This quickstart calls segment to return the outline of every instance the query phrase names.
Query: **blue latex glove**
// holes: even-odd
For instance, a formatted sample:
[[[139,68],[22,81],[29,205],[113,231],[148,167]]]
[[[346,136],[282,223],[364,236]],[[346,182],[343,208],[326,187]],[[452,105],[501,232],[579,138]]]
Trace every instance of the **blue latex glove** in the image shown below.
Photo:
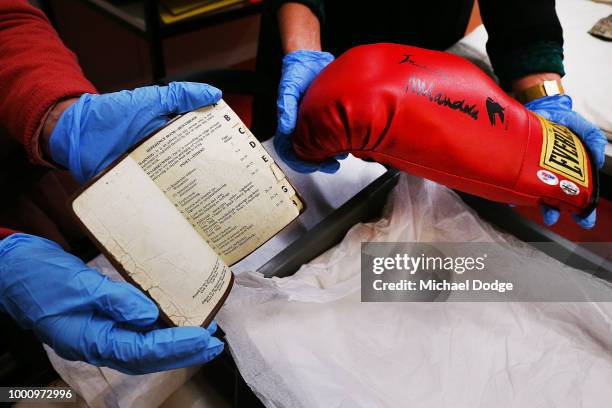
[[[197,108],[215,103],[221,98],[221,91],[211,86],[205,84],[185,82],[174,82],[165,87],[152,86],[100,95],[84,94],[63,112],[51,134],[49,144],[51,155],[54,161],[70,170],[73,176],[82,183],[91,178],[141,139],[168,122],[168,115],[187,112]]]
[[[567,127],[578,135],[592,154],[594,158],[596,168],[599,169],[603,166],[605,158],[605,147],[607,143],[607,139],[601,130],[589,122],[576,112],[572,110],[572,99],[567,95],[556,95],[543,97],[529,102],[525,105],[526,108],[540,115],[546,119]],[[558,221],[560,214],[557,209],[547,206],[542,206],[543,221],[547,225],[553,225]],[[573,215],[575,220],[582,228],[589,229],[595,225],[596,217],[596,212],[594,209],[591,214],[583,218]]]
[[[311,173],[317,171],[328,173],[335,173],[341,164],[336,160],[346,158],[347,154],[340,155],[333,159],[329,159],[323,162],[310,162],[299,159],[293,150],[291,136],[296,126],[299,102],[305,92],[311,83],[326,66],[335,59],[333,55],[326,52],[301,50],[289,53],[283,58],[282,69],[277,102],[278,116],[278,127],[274,139],[274,146],[281,159],[293,170],[302,173]]]
[[[183,327],[159,329],[152,327],[158,317],[158,310],[155,304],[137,289],[128,283],[112,281],[97,271],[88,267],[79,259],[63,251],[59,245],[45,239],[25,234],[14,234],[0,241],[0,310],[9,314],[24,328],[33,330],[39,339],[50,346],[64,359],[85,361],[98,366],[107,366],[129,374],[141,374],[160,371],[208,362],[223,351],[223,343],[213,336],[217,326],[214,322],[206,329],[199,327]]]

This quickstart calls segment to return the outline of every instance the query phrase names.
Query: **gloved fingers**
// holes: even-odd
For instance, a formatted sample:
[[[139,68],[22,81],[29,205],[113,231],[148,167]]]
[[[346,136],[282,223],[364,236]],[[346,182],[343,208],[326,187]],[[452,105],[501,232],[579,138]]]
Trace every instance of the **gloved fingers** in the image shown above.
[[[323,172],[324,173],[331,174],[335,173],[339,170],[340,166],[340,164],[337,160],[333,159],[328,159],[319,164],[319,171]]]
[[[556,209],[542,204],[541,209],[543,217],[543,222],[548,226],[554,225],[558,220],[560,216],[560,212]],[[596,220],[596,210],[593,210],[588,216],[584,217],[580,217],[576,215],[572,215],[572,216],[578,225],[585,229],[590,229],[594,227]]]
[[[545,119],[551,121],[553,121],[550,113],[549,112],[549,111],[538,109],[531,109],[533,112],[541,116]]]
[[[104,332],[89,340],[94,351],[90,358],[94,364],[108,366],[128,374],[142,374],[167,370],[205,363],[210,361],[216,357],[223,351],[224,345],[220,340],[214,337],[204,328],[189,326],[164,329],[141,333],[114,326],[110,327],[100,320],[93,319],[90,334],[94,335],[99,324]]]
[[[525,104],[525,107],[533,111],[548,120],[565,126],[578,135],[592,154],[594,158],[596,167],[601,169],[605,160],[605,147],[607,143],[607,139],[602,130],[587,120],[578,113],[572,110],[572,99],[567,95],[557,95],[540,98]]]
[[[172,114],[183,113],[205,106],[216,103],[222,98],[222,92],[218,89],[207,84],[190,82],[172,82],[167,86],[157,87],[156,103],[152,106],[154,115],[159,116],[164,116]]]
[[[91,304],[97,311],[116,322],[129,324],[146,327],[154,323],[158,319],[159,311],[155,303],[140,291],[129,283],[113,281],[104,276],[100,279],[100,273],[91,269],[87,269],[75,276],[88,291]],[[98,276],[91,276],[96,273]]]
[[[128,148],[137,143],[145,137],[151,134],[163,126],[167,124],[169,120],[166,116],[153,116],[150,120],[138,124],[138,130],[136,130],[130,135],[133,140],[130,140]],[[124,153],[124,148],[120,146],[116,146],[107,157],[107,160],[102,161],[93,173],[93,176],[103,169],[115,159]],[[149,112],[153,115],[158,115],[153,107]]]
[[[343,160],[347,158],[349,154],[350,153],[341,153],[343,154],[339,154],[333,157],[337,160]]]
[[[332,54],[326,52],[306,50],[298,50],[285,55],[282,62],[281,78],[277,101],[278,123],[278,127],[277,131],[286,134],[292,134],[296,125],[299,102],[304,93],[323,68],[329,64],[334,58]]]
[[[297,157],[293,149],[291,141],[291,136],[280,133],[276,133],[273,140],[274,147],[278,154],[285,164],[293,170],[300,173],[306,174],[315,172],[320,170],[329,173],[334,173],[340,166],[338,162],[332,159],[329,159],[323,162],[314,162],[304,161]]]
[[[26,257],[27,254],[31,255],[31,253],[40,251],[40,250],[64,252],[59,244],[41,237],[23,233],[16,233],[8,236],[0,241],[0,256],[11,254],[19,254],[18,258]],[[3,258],[3,262],[7,263],[7,260]]]
[[[596,166],[599,170],[602,168],[605,162],[605,149],[608,142],[607,138],[603,132],[600,128],[594,127],[585,137],[587,147],[589,148],[592,153]]]
[[[588,216],[584,217],[580,217],[574,214],[572,216],[578,225],[585,229],[590,229],[594,227],[596,220],[596,209],[594,209]]]
[[[114,282],[96,270],[85,265],[82,260],[66,252],[54,242],[38,237],[25,234],[15,234],[2,242],[11,256],[2,258],[4,265],[20,273],[14,273],[4,279],[4,284],[11,287],[3,295],[2,303],[6,304],[10,313],[26,327],[35,324],[46,317],[63,315],[69,313],[100,311],[110,318],[117,322],[148,326],[157,319],[158,312],[155,304],[133,286],[122,282]]]
[[[553,121],[567,127],[578,135],[592,154],[595,160],[595,164],[597,168],[601,168],[603,166],[605,159],[605,147],[608,142],[606,137],[601,129],[589,122],[576,112],[572,111],[562,114],[552,114]]]
[[[543,217],[543,221],[545,225],[550,226],[555,224],[558,220],[560,216],[560,211],[552,207],[546,205],[542,205],[541,208],[541,212]]]
[[[314,163],[302,162],[297,157],[294,151],[291,143],[291,139],[289,135],[277,132],[274,136],[273,141],[274,148],[279,156],[292,170],[302,173],[311,173],[317,171],[317,167]]]
[[[277,101],[278,123],[277,132],[278,132],[288,135],[292,134],[295,129],[297,118],[297,113],[299,101],[301,93],[296,84],[285,84],[281,83],[279,87],[279,93]]]
[[[213,320],[206,329],[211,336],[214,335],[218,328],[217,324],[215,320]]]

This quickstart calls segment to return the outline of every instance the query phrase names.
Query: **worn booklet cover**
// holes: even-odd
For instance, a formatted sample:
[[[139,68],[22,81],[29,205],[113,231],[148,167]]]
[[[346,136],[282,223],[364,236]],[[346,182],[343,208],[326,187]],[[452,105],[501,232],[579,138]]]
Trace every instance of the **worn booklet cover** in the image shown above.
[[[73,199],[72,209],[93,240],[127,280],[143,290],[158,304],[162,317],[173,325],[208,325],[230,291],[233,279],[230,267],[267,241],[298,216],[304,207],[301,198],[263,147],[226,103],[222,102],[184,114],[142,141],[81,189]]]

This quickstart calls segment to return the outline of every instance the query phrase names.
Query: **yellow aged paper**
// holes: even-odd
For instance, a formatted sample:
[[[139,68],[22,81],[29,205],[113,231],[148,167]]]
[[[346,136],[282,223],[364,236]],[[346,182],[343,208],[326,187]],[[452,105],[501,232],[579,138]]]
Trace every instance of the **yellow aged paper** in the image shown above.
[[[91,233],[123,268],[131,278],[159,304],[162,311],[177,325],[200,325],[215,309],[232,280],[229,266],[250,253],[298,216],[302,205],[294,190],[269,155],[232,110],[221,100],[217,105],[203,108],[183,115],[149,138],[81,193],[73,202],[74,211]]]
[[[280,170],[262,146],[223,100],[214,106],[205,107],[182,116],[135,149],[130,155],[213,250],[229,265],[234,264],[265,242],[298,216],[302,204]]]
[[[137,284],[152,297],[175,325],[201,325],[220,300],[230,281],[231,273],[229,269],[205,243],[169,201],[160,194],[159,189],[141,169],[132,158],[122,161],[73,201],[73,210],[96,238]]]

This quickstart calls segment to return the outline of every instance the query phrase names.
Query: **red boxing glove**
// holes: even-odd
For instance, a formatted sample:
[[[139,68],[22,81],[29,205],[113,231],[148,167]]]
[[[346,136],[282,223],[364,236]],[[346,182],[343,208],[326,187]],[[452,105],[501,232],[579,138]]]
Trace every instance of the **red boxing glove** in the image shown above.
[[[502,91],[494,81],[478,68],[463,58],[451,54],[395,44],[376,44],[352,48],[326,67],[309,87],[301,104],[293,146],[298,156],[304,160],[319,161],[346,152],[391,166],[408,173],[430,179],[456,189],[492,200],[520,205],[544,204],[582,214],[589,214],[597,202],[597,171],[592,172],[590,154],[578,137],[566,128],[548,121],[529,111]]]

